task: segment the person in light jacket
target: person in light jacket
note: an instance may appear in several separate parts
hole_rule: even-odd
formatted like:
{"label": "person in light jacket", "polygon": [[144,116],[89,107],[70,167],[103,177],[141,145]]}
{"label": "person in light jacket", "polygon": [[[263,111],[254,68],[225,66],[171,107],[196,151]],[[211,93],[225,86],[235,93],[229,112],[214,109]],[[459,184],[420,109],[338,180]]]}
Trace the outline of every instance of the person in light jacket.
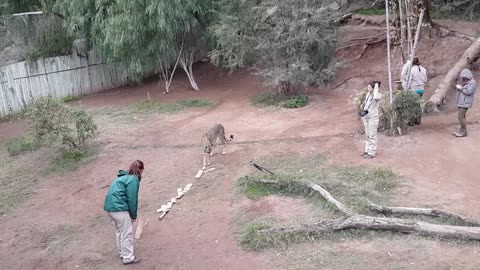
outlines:
{"label": "person in light jacket", "polygon": [[365,129],[366,142],[365,143],[365,149],[361,156],[367,159],[371,159],[376,157],[377,147],[377,131],[379,123],[379,106],[383,95],[379,92],[379,88],[382,82],[377,81],[373,81],[368,84],[367,89],[367,94],[365,100],[363,104],[363,109],[360,113]]}
{"label": "person in light jacket", "polygon": [[474,100],[475,93],[476,89],[476,81],[474,80],[472,72],[468,69],[463,69],[460,74],[461,82],[456,84],[457,93],[457,97],[458,117],[460,124],[460,129],[452,133],[457,137],[466,137],[467,135],[466,112],[467,114],[468,109],[472,107]]}
{"label": "person in light jacket", "polygon": [[108,214],[115,224],[117,249],[124,265],[140,263],[140,259],[134,256],[133,241],[133,223],[137,219],[138,198],[138,194],[140,183],[144,169],[143,161],[137,160],[131,164],[129,171],[120,170],[116,178],[111,185],[105,199],[104,209]]}

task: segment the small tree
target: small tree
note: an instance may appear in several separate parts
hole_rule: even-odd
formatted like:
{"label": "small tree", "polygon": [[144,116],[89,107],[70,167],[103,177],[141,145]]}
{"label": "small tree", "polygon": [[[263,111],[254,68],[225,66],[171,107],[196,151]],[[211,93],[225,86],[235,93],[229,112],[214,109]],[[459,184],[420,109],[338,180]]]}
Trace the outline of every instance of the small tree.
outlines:
{"label": "small tree", "polygon": [[32,134],[37,140],[41,140],[53,144],[60,144],[65,150],[84,152],[87,146],[86,142],[97,135],[97,127],[93,120],[92,116],[88,113],[82,110],[71,108],[57,100],[50,97],[42,97],[35,100],[28,106],[26,116],[29,123]]}
{"label": "small tree", "polygon": [[210,29],[217,40],[218,46],[210,53],[214,63],[232,69],[244,67],[253,68],[266,84],[273,87],[278,92],[287,96],[295,94],[303,87],[309,85],[316,85],[325,83],[334,77],[333,57],[335,52],[336,34],[335,18],[336,14],[333,10],[324,6],[327,1],[302,0],[267,0],[263,1],[248,0],[244,1],[225,1],[220,11],[219,21]]}

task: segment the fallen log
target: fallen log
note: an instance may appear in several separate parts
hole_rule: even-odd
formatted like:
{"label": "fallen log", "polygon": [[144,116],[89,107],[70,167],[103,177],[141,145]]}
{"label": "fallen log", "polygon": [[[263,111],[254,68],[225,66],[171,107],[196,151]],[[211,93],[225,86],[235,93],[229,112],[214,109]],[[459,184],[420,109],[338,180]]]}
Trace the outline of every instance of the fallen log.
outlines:
{"label": "fallen log", "polygon": [[444,103],[447,94],[449,90],[454,89],[454,84],[460,73],[463,69],[467,68],[475,62],[476,57],[480,56],[480,38],[478,38],[464,53],[461,58],[454,66],[445,76],[436,89],[433,94],[426,103],[426,108],[428,112],[438,111],[439,106],[440,106]]}
{"label": "fallen log", "polygon": [[407,219],[387,218],[377,217],[362,215],[356,215],[345,218],[320,222],[312,225],[304,225],[280,228],[264,229],[257,231],[262,234],[279,233],[296,233],[315,234],[328,233],[345,230],[354,229],[364,230],[387,231],[399,232],[407,234],[417,234],[423,236],[428,236],[461,239],[476,240],[480,240],[480,227],[470,227],[432,224],[424,222]]}
{"label": "fallen log", "polygon": [[[276,228],[262,229],[258,230],[258,233],[263,234],[279,233],[284,234],[298,233],[311,234],[317,234],[333,232],[352,229],[399,232],[410,234],[416,234],[424,236],[429,236],[449,238],[475,240],[480,240],[480,227],[457,226],[449,225],[441,225],[408,219],[369,216],[356,213],[334,198],[329,192],[319,185],[307,180],[299,180],[298,183],[304,185],[317,192],[332,205],[348,217],[339,219],[322,221],[314,224],[307,224],[296,226]],[[287,181],[275,180],[271,180],[252,179],[250,180],[266,184],[287,185]],[[437,214],[448,215],[448,212],[443,211]]]}
{"label": "fallen log", "polygon": [[369,204],[369,210],[376,213],[387,214],[396,214],[419,215],[446,218],[459,220],[467,224],[475,226],[480,226],[480,221],[475,220],[458,214],[436,209],[424,208],[400,207],[393,207],[381,206],[374,204]]}

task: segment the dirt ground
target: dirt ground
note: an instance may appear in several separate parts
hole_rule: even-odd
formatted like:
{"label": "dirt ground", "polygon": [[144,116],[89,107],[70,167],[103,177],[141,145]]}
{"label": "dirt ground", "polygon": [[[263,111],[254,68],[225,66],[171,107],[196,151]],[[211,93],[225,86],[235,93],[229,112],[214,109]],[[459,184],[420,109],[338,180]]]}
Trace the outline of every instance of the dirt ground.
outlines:
{"label": "dirt ground", "polygon": [[[385,45],[371,46],[361,59],[345,64],[339,70],[336,81],[326,87],[310,90],[311,104],[298,110],[255,108],[250,103],[250,98],[262,90],[262,84],[245,71],[228,76],[209,64],[197,64],[195,73],[202,91],[194,92],[184,87],[187,78],[179,73],[170,95],[162,95],[156,79],[148,80],[142,85],[110,90],[95,96],[85,97],[75,103],[97,110],[107,106],[120,107],[146,99],[147,91],[153,100],[170,101],[192,98],[208,99],[217,102],[213,108],[191,110],[173,115],[154,115],[126,122],[102,117],[98,118],[101,135],[96,142],[100,149],[97,158],[71,173],[48,177],[39,175],[32,194],[12,211],[0,217],[0,263],[3,269],[119,269],[123,267],[115,252],[114,229],[102,208],[106,189],[99,189],[113,180],[117,170],[125,168],[132,160],[141,159],[146,163],[146,174],[141,184],[139,214],[150,221],[141,239],[136,242],[136,252],[144,261],[131,269],[478,269],[480,258],[476,247],[439,240],[397,236],[381,238],[360,238],[349,241],[342,239],[328,246],[316,244],[300,244],[282,252],[271,251],[256,253],[244,251],[237,245],[235,221],[238,210],[245,207],[258,215],[276,214],[285,219],[299,219],[306,215],[302,200],[273,198],[252,202],[236,199],[234,185],[237,178],[251,172],[249,161],[276,154],[295,155],[326,154],[336,163],[365,166],[387,166],[404,177],[404,183],[394,199],[395,204],[403,206],[434,206],[480,219],[480,186],[477,169],[480,159],[480,98],[468,113],[469,137],[458,139],[451,134],[457,125],[456,112],[452,96],[440,113],[427,117],[406,136],[395,138],[380,136],[378,157],[372,161],[360,158],[363,146],[362,127],[348,101],[354,90],[362,90],[369,80],[380,79],[387,85]],[[431,74],[445,74],[468,46],[470,42],[454,37],[440,39],[423,39],[419,49],[419,56]],[[217,170],[205,175],[199,180],[192,179],[201,165],[200,135],[214,123],[223,123],[227,133],[235,134],[235,143],[229,146],[227,156],[215,155],[212,164]],[[155,210],[176,194],[176,189],[193,181],[193,190],[178,202],[164,220],[159,221]],[[381,28],[349,26],[342,29],[341,42],[346,45],[350,39],[383,33]],[[22,135],[27,127],[21,120],[0,122],[0,140]],[[356,57],[361,50],[359,46],[338,54],[339,59],[348,60]],[[426,97],[430,95],[442,77],[438,75],[428,82]],[[35,165],[43,156],[42,150],[27,155]],[[331,257],[312,256],[320,250]],[[394,70],[400,70],[399,61],[394,61]],[[469,29],[477,29],[479,24],[468,24]],[[394,59],[400,59],[396,50]]]}

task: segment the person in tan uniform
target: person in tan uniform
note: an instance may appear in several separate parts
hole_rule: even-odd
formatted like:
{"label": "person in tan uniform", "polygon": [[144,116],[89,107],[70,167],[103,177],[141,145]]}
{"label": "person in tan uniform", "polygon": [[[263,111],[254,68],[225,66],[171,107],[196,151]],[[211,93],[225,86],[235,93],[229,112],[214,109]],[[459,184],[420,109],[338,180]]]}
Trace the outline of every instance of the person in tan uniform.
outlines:
{"label": "person in tan uniform", "polygon": [[368,91],[363,104],[363,109],[360,113],[361,118],[365,128],[365,134],[366,138],[365,145],[365,149],[361,156],[367,159],[371,159],[376,157],[377,147],[377,131],[379,123],[379,106],[383,95],[379,92],[379,88],[382,82],[376,81],[371,81],[367,87],[367,91]]}

